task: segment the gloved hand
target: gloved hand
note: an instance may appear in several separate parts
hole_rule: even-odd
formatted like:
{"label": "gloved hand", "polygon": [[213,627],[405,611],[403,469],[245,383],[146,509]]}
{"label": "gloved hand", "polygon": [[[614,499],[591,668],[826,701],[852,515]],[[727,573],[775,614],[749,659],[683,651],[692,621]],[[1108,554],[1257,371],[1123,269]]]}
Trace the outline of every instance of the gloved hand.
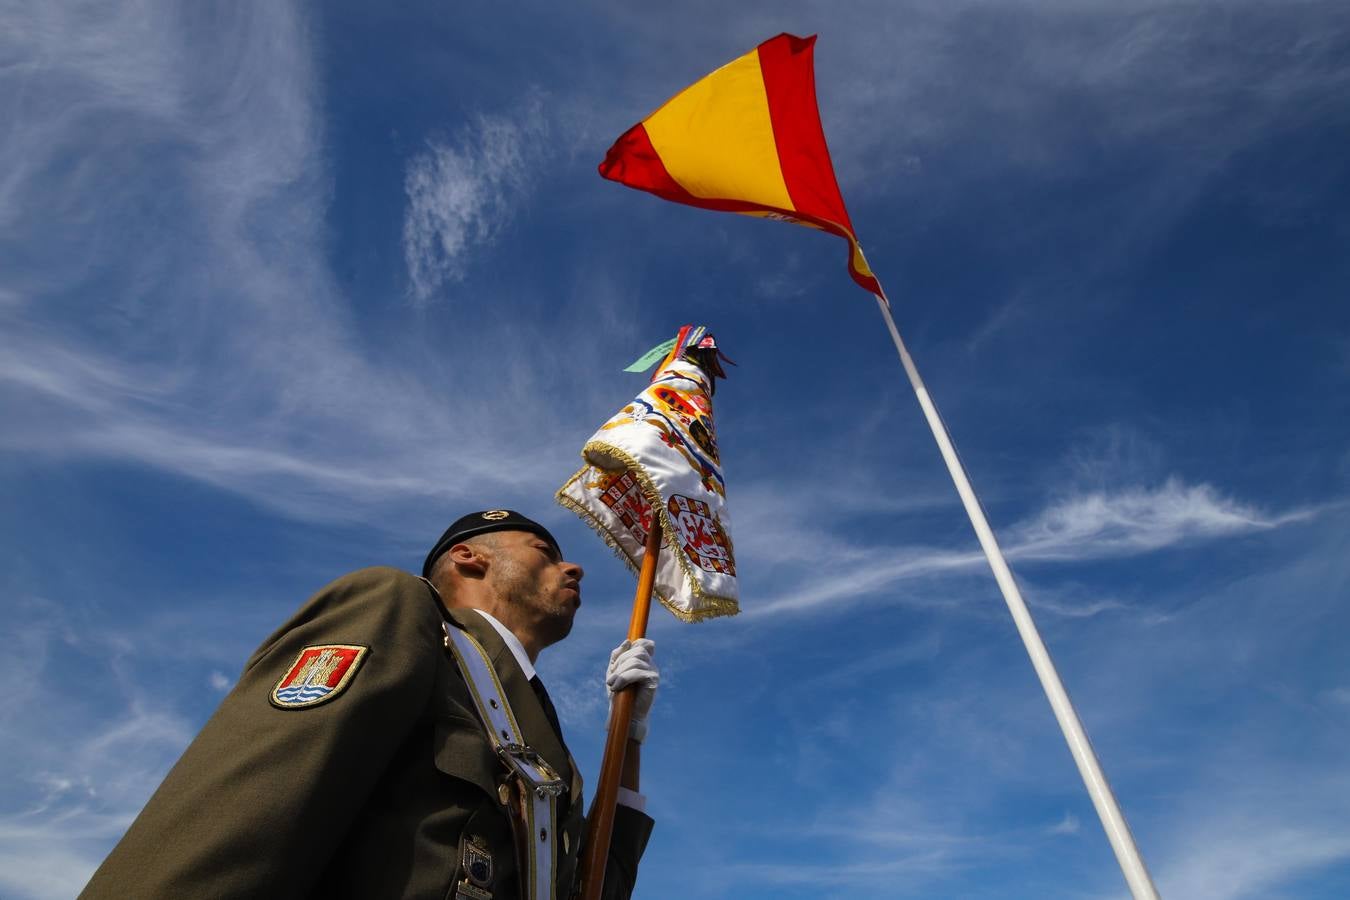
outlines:
{"label": "gloved hand", "polygon": [[631,642],[626,640],[612,651],[606,675],[606,684],[612,709],[614,694],[630,685],[636,684],[629,738],[640,743],[645,739],[648,729],[648,717],[660,678],[660,674],[653,661],[654,643],[651,639],[641,638]]}

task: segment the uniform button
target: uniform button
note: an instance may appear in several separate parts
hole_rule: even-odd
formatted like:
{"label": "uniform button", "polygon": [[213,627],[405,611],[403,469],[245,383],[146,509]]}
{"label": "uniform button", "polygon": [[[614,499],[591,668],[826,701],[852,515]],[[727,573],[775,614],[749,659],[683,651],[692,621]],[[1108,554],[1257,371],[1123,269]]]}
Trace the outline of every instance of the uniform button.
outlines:
{"label": "uniform button", "polygon": [[546,842],[548,833],[546,828],[540,828],[540,838],[541,842]]}
{"label": "uniform button", "polygon": [[568,832],[564,831],[562,839],[562,844],[564,853],[570,853],[569,841],[569,837]]}
{"label": "uniform button", "polygon": [[501,783],[498,788],[498,795],[501,802],[504,805],[509,803],[510,795],[510,791],[509,786],[505,783]]}

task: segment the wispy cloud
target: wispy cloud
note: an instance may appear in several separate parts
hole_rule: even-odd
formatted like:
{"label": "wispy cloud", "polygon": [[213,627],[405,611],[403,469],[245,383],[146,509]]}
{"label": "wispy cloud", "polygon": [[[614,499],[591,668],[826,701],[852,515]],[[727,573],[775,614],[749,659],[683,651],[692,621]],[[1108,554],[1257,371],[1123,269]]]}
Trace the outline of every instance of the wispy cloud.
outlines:
{"label": "wispy cloud", "polygon": [[192,735],[192,725],[164,702],[161,691],[146,688],[134,671],[138,646],[113,632],[93,636],[75,625],[72,612],[45,601],[29,600],[11,609],[12,644],[3,669],[6,676],[10,667],[27,674],[22,705],[0,707],[0,749],[7,761],[8,779],[0,812],[0,894],[39,897],[75,896],[111,843],[119,837]]}
{"label": "wispy cloud", "polygon": [[[1027,601],[1034,609],[1047,611],[1056,615],[1071,618],[1088,618],[1105,613],[1130,611],[1131,607],[1127,604],[1112,599],[1094,599],[1079,603],[1071,603],[1045,597],[1038,592]],[[1161,617],[1155,615],[1149,617],[1151,621],[1161,621]]]}
{"label": "wispy cloud", "polygon": [[[902,790],[890,783],[885,789],[853,795],[850,799],[864,808],[832,811],[828,816],[817,810],[809,820],[787,828],[776,828],[772,823],[756,823],[754,833],[777,850],[763,861],[739,859],[725,861],[717,867],[718,877],[743,884],[808,885],[849,895],[924,896],[935,878],[1006,855],[1019,838],[987,830],[950,828],[949,818],[922,802],[915,802],[913,789]],[[814,849],[810,854],[784,852],[782,848],[793,846],[802,841]]]}
{"label": "wispy cloud", "polygon": [[1060,821],[1047,829],[1047,833],[1053,835],[1068,835],[1077,834],[1081,828],[1081,823],[1077,816],[1073,815],[1072,813],[1066,812]]}
{"label": "wispy cloud", "polygon": [[1350,686],[1340,686],[1326,691],[1324,695],[1327,700],[1334,704],[1346,707],[1350,707]]}
{"label": "wispy cloud", "polygon": [[859,862],[775,862],[769,863],[733,862],[719,866],[717,878],[743,884],[794,886],[812,885],[837,889],[846,888],[855,889],[870,887],[878,890],[884,885],[891,890],[911,890],[928,877],[950,868],[950,863],[944,854],[920,851],[909,853],[894,852],[884,859]]}
{"label": "wispy cloud", "polygon": [[543,96],[535,93],[513,114],[482,114],[451,142],[431,141],[426,150],[409,160],[405,180],[407,202],[403,230],[404,253],[413,298],[427,302],[442,284],[463,279],[471,252],[490,244],[512,218],[518,204],[536,176],[534,165],[542,155],[549,128]]}
{"label": "wispy cloud", "polygon": [[1160,891],[1166,896],[1205,898],[1209,900],[1252,900],[1272,896],[1272,892],[1291,879],[1328,865],[1350,859],[1350,833],[1333,819],[1314,823],[1299,820],[1298,816],[1250,816],[1249,807],[1224,821],[1222,833],[1216,840],[1213,831],[1184,841],[1174,852],[1176,860],[1160,870],[1157,879]]}
{"label": "wispy cloud", "polygon": [[[906,580],[968,570],[983,563],[984,557],[978,552],[957,552],[899,547],[872,549],[869,555],[879,561],[852,566],[827,578],[817,576],[798,589],[746,611],[743,615],[754,618],[767,618],[790,612],[802,612],[830,603],[860,601],[874,597]],[[911,597],[911,602],[923,602]]]}
{"label": "wispy cloud", "polygon": [[[47,733],[48,746],[60,746],[63,752],[54,758],[49,751],[46,766],[26,756],[10,756],[18,765],[10,772],[30,779],[26,786],[35,796],[26,808],[0,814],[0,889],[23,896],[58,897],[78,894],[109,845],[123,833],[170,765],[192,735],[188,723],[172,714],[146,711],[153,698],[145,696],[90,733],[79,727],[69,734]],[[51,702],[58,705],[62,699],[53,695]]]}
{"label": "wispy cloud", "polygon": [[1312,517],[1312,510],[1295,510],[1271,516],[1262,514],[1252,506],[1222,496],[1212,485],[1186,485],[1174,478],[1155,488],[1133,488],[1114,492],[1100,491],[1072,495],[1052,504],[1033,519],[1012,529],[1012,554],[1027,559],[1071,559],[1140,553],[1186,542],[1276,527]]}
{"label": "wispy cloud", "polygon": [[[1033,517],[1010,528],[1002,545],[1009,560],[1042,561],[1078,561],[1134,555],[1188,543],[1274,528],[1311,518],[1317,511],[1302,509],[1267,515],[1252,506],[1224,497],[1210,485],[1188,486],[1173,478],[1158,486],[1074,494],[1058,500]],[[825,576],[810,575],[799,588],[746,612],[752,618],[809,610],[827,603],[856,602],[892,591],[903,582],[981,569],[988,564],[978,549],[960,551],[913,545],[852,547],[844,567]],[[1122,608],[1117,601],[1102,599],[1069,605],[1047,596],[1036,601],[1041,608],[1076,617]],[[945,594],[928,593],[928,600],[911,594],[903,602],[919,605],[953,603]]]}
{"label": "wispy cloud", "polygon": [[[571,454],[556,446],[563,417],[537,387],[551,378],[547,361],[570,351],[514,322],[448,349],[440,339],[404,340],[397,358],[388,358],[352,323],[350,306],[328,265],[322,98],[314,69],[309,22],[301,9],[281,3],[233,7],[212,18],[184,17],[169,5],[127,3],[86,14],[40,5],[4,15],[0,46],[15,63],[0,72],[11,123],[0,143],[0,235],[16,238],[0,244],[0,397],[16,414],[0,441],[0,448],[26,460],[109,459],[158,469],[237,493],[288,516],[333,521],[359,517],[372,508],[491,492],[504,499],[549,488]],[[464,146],[434,148],[421,162],[420,214],[443,248],[479,246],[509,214],[508,200],[527,174],[544,122],[539,99],[532,96],[516,118],[484,117]],[[480,346],[490,346],[495,395],[488,399],[464,383]],[[437,250],[424,274],[441,279],[463,256]],[[447,207],[460,174],[477,185]]]}
{"label": "wispy cloud", "polygon": [[[1344,686],[1290,666],[1291,657],[1326,642],[1313,631],[1290,623],[1291,618],[1320,623],[1340,614],[1335,592],[1317,595],[1312,586],[1345,583],[1345,565],[1334,536],[1345,515],[1337,510],[1333,521],[1282,562],[1196,598],[1190,588],[1176,589],[1189,603],[1163,598],[1162,607],[1179,609],[1161,628],[1138,621],[1065,621],[1057,655],[1163,895],[1241,900],[1294,894],[1321,869],[1350,861],[1350,833],[1341,816],[1350,788],[1339,761],[1341,726],[1308,728],[1309,714],[1341,717]],[[1066,842],[1091,842],[1101,848],[1090,865],[1075,855],[1077,894],[1047,891],[1045,895],[1124,897],[1099,826],[1032,678],[1009,678],[1008,658],[964,628],[941,644],[933,668],[905,667],[925,633],[875,654],[881,668],[862,661],[840,667],[838,681],[826,675],[796,680],[786,724],[817,722],[823,706],[841,707],[841,694],[869,698],[843,717],[845,740],[827,745],[824,758],[856,752],[874,787],[842,804],[821,803],[814,811],[827,835],[833,821],[840,836],[857,831],[846,850],[832,853],[847,883],[900,896],[1040,896],[1031,875],[1044,859],[1061,858]],[[791,861],[776,867],[766,860],[735,873],[785,884],[831,885],[829,867]],[[977,870],[1018,872],[1017,890],[994,879],[981,891],[951,872]],[[960,891],[933,891],[924,873],[962,883]],[[1022,828],[999,829],[1014,806]],[[877,762],[870,748],[889,740],[885,762]],[[1033,826],[1027,808],[1044,809],[1042,824]],[[1305,602],[1284,605],[1279,598],[1306,595]],[[793,731],[796,752],[804,755],[802,734]],[[989,776],[975,785],[969,775],[975,769]],[[1257,705],[1237,698],[1266,697]]]}

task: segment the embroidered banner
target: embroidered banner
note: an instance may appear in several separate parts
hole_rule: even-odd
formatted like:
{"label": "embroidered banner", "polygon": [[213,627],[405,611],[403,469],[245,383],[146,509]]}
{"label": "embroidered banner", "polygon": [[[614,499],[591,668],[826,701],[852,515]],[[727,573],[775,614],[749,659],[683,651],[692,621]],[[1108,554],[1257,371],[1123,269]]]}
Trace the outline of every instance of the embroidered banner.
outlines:
{"label": "embroidered banner", "polygon": [[702,327],[685,326],[648,387],[607,422],[585,444],[581,453],[586,464],[557,493],[558,501],[588,522],[635,572],[640,568],[653,511],[660,517],[663,535],[654,591],[662,604],[684,622],[738,613],[737,568],[729,528],[725,487],[713,420],[712,399],[716,378],[723,375],[714,338]]}

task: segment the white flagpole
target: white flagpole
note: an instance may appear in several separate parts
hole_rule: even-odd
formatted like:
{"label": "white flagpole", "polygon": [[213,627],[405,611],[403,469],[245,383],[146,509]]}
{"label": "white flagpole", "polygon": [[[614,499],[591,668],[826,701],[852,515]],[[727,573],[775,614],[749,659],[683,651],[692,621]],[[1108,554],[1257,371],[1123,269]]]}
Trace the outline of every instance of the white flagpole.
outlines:
{"label": "white flagpole", "polygon": [[1066,692],[975,494],[944,424],[899,334],[884,294],[877,294],[876,298],[897,351],[1009,609],[1066,740],[1135,900],[1158,900],[1159,896],[1085,731]]}

